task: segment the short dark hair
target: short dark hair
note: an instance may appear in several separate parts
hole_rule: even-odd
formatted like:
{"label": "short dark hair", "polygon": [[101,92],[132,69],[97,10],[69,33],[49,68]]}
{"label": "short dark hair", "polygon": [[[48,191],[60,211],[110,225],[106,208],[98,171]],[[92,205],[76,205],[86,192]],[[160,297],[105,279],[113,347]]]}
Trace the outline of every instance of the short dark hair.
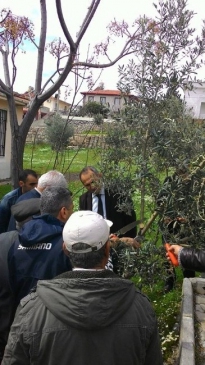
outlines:
{"label": "short dark hair", "polygon": [[49,214],[55,217],[57,217],[59,212],[62,207],[67,207],[65,208],[69,209],[72,203],[72,193],[68,189],[61,187],[49,187],[45,189],[44,189],[41,196],[40,201],[40,208],[41,214]]}
{"label": "short dark hair", "polygon": [[22,170],[19,174],[18,182],[19,181],[23,181],[25,183],[28,176],[28,175],[32,175],[33,177],[38,178],[38,177],[37,173],[33,170],[29,169],[24,169],[26,170]]}
{"label": "short dark hair", "polygon": [[[106,244],[99,249],[100,250],[84,253],[77,253],[69,252],[69,257],[71,262],[74,267],[89,269],[92,269],[102,262],[103,259],[105,255],[105,250]],[[88,245],[85,243],[81,243],[81,242],[75,244],[75,250],[83,250],[87,249]]]}
{"label": "short dark hair", "polygon": [[79,176],[80,181],[81,179],[81,177],[83,174],[88,172],[91,171],[96,174],[97,174],[99,173],[97,169],[95,167],[91,166],[87,166],[85,167],[80,171]]}

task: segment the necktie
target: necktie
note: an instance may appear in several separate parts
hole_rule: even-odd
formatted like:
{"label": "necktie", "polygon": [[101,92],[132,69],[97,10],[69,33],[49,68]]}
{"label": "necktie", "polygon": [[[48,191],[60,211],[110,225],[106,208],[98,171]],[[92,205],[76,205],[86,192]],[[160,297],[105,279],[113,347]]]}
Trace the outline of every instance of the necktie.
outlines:
{"label": "necktie", "polygon": [[97,213],[103,216],[104,216],[103,211],[103,206],[101,196],[101,194],[97,194],[96,196],[98,197],[98,208]]}

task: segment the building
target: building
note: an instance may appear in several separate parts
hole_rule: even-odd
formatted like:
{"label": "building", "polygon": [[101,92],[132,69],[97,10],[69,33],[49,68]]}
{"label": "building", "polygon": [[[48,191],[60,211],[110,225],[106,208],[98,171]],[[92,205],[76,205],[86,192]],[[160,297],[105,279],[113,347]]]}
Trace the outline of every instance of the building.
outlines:
{"label": "building", "polygon": [[[64,115],[68,115],[68,113],[70,109],[71,104],[65,101],[60,99],[58,94],[55,94],[55,96],[52,96],[43,103],[39,109],[39,110],[36,116],[35,120],[38,120],[50,113],[58,113]],[[28,101],[34,96],[33,91],[29,91],[25,93],[24,92],[23,96],[28,98]],[[28,109],[29,108],[24,108],[24,115],[25,115]]]}
{"label": "building", "polygon": [[187,108],[190,109],[193,119],[200,120],[201,120],[205,119],[205,82],[201,83],[201,85],[198,83],[193,82],[193,89],[191,90],[184,90],[184,99],[187,105]]}
{"label": "building", "polygon": [[[0,93],[0,180],[10,178],[10,171],[11,149],[11,135],[10,120],[8,104],[6,97],[3,93]],[[17,117],[19,124],[21,123],[23,116],[23,108],[27,105],[28,101],[26,98],[20,97],[16,93],[15,97],[16,109],[17,113]]]}
{"label": "building", "polygon": [[125,101],[129,99],[136,99],[136,96],[129,94],[125,95],[120,92],[122,91],[116,90],[106,90],[98,87],[94,90],[83,92],[80,93],[83,95],[83,105],[84,105],[88,102],[94,101],[102,104],[106,106],[110,109],[110,111],[116,112],[122,109],[125,104]]}
{"label": "building", "polygon": [[67,115],[70,109],[71,104],[65,101],[60,99],[58,95],[59,94],[55,94],[55,96],[52,96],[47,100],[43,103],[43,107],[49,108],[49,111],[52,112],[56,112],[60,114]]}
{"label": "building", "polygon": [[[0,93],[0,180],[10,178],[10,171],[11,149],[11,141],[12,137],[11,135],[10,120],[8,104],[6,97],[3,93]],[[58,100],[58,96],[52,96],[42,105],[36,115],[35,120],[41,119],[44,116],[50,113],[58,112],[61,114],[66,115],[70,107],[70,104],[59,99]],[[18,122],[20,125],[28,109],[28,105],[31,97],[28,93],[21,94],[14,92]]]}

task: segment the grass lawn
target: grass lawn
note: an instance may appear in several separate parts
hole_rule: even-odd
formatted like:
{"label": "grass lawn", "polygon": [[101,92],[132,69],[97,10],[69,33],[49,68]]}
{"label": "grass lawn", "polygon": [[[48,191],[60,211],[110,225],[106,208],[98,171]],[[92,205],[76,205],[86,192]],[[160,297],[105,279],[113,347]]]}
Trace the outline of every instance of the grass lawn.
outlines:
{"label": "grass lawn", "polygon": [[35,145],[31,144],[27,144],[25,148],[24,155],[24,168],[30,168],[34,170],[39,174],[43,174],[49,170],[55,169],[61,171],[66,174],[74,173],[78,174],[81,169],[87,165],[96,165],[99,159],[98,155],[96,150],[92,149],[82,149],[82,147],[79,151],[76,149],[70,149],[65,152],[65,154],[59,154],[58,159],[56,166],[54,166],[55,161],[56,157],[56,152],[52,151],[51,147],[45,144],[39,144]]}
{"label": "grass lawn", "polygon": [[9,184],[5,184],[7,185],[0,185],[0,201],[4,195],[11,191],[11,185]]}

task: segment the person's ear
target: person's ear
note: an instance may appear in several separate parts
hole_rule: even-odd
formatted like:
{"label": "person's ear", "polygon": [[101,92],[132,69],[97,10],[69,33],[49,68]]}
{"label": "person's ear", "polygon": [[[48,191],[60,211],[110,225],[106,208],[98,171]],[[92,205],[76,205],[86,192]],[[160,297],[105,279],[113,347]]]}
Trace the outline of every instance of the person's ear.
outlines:
{"label": "person's ear", "polygon": [[69,252],[66,247],[65,243],[63,241],[63,246],[62,247],[63,251],[66,256],[69,256]]}
{"label": "person's ear", "polygon": [[67,220],[67,209],[64,207],[62,207],[60,211],[60,215],[63,221]]}
{"label": "person's ear", "polygon": [[19,187],[23,187],[24,185],[24,183],[21,179],[19,182]]}

